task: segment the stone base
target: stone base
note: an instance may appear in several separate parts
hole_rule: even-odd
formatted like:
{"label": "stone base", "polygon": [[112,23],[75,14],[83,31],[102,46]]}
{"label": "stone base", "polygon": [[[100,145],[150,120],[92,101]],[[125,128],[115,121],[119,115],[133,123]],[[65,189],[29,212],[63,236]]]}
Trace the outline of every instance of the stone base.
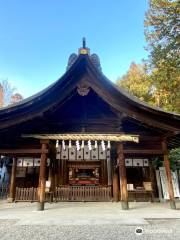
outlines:
{"label": "stone base", "polygon": [[8,197],[7,200],[8,203],[10,203],[14,202],[14,198]]}
{"label": "stone base", "polygon": [[125,201],[121,201],[122,210],[129,210],[129,204],[127,200],[127,202]]}
{"label": "stone base", "polygon": [[176,206],[175,201],[171,200],[169,201],[170,203],[170,207],[171,209],[175,209],[176,211]]}
{"label": "stone base", "polygon": [[37,210],[39,211],[43,211],[44,209],[44,202],[38,202],[37,205]]}

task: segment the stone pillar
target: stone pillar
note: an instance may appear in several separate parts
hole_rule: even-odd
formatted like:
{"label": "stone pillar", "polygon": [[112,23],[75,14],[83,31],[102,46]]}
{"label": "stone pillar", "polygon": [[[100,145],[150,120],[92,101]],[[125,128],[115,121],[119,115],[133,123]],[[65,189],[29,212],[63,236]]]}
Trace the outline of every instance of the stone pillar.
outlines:
{"label": "stone pillar", "polygon": [[119,171],[120,185],[121,199],[122,209],[124,210],[128,210],[129,208],[128,199],[127,182],[126,172],[125,161],[123,150],[123,144],[121,143],[119,143],[117,147],[117,153],[119,165]]}
{"label": "stone pillar", "polygon": [[40,167],[39,180],[38,199],[39,197],[38,206],[38,210],[40,211],[44,210],[45,196],[46,179],[46,173],[47,157],[47,149],[48,141],[42,141],[41,144],[42,142],[42,147]]}
{"label": "stone pillar", "polygon": [[16,178],[17,162],[17,158],[15,157],[13,157],[13,162],[11,176],[10,186],[10,190],[9,195],[8,202],[13,202],[15,199],[16,183]]}
{"label": "stone pillar", "polygon": [[168,155],[167,143],[166,140],[163,140],[162,143],[162,147],[164,158],[164,165],[167,177],[167,183],[168,187],[169,199],[171,209],[176,209],[176,207],[174,197],[174,193],[172,179],[171,173],[170,164],[169,160]]}

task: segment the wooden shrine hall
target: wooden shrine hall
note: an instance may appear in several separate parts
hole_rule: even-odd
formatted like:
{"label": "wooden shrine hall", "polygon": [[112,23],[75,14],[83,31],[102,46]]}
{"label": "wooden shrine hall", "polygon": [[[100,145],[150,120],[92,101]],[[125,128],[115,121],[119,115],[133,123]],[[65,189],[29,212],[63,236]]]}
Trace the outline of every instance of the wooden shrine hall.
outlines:
{"label": "wooden shrine hall", "polygon": [[129,95],[123,90],[119,88],[103,75],[99,58],[96,54],[90,54],[90,50],[86,46],[85,40],[83,40],[83,46],[79,49],[78,54],[71,54],[68,61],[67,69],[63,76],[54,83],[39,93],[20,102],[0,110],[0,155],[12,158],[12,167],[8,201],[38,201],[38,210],[43,210],[45,201],[121,201],[123,210],[129,208],[128,201],[133,201],[140,196],[142,201],[152,199],[159,196],[156,191],[156,183],[153,171],[153,159],[158,156],[163,157],[167,178],[170,207],[176,209],[168,153],[168,149],[180,146],[180,115],[164,111],[160,108],[152,107],[136,98]]}

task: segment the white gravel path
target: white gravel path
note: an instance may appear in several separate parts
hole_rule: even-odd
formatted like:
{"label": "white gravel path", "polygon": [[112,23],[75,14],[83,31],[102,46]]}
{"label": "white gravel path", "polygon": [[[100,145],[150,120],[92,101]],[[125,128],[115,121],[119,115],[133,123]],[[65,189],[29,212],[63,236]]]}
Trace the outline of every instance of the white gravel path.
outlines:
{"label": "white gravel path", "polygon": [[[165,239],[180,240],[180,203],[177,204],[179,210],[170,210],[168,204],[156,203],[130,203],[130,211],[122,211],[120,203],[68,203],[46,204],[46,210],[43,212],[36,212],[36,203],[24,203],[8,204],[5,202],[0,201],[0,240],[47,240],[51,239],[70,240],[112,240],[124,239],[128,240],[145,239],[152,239],[161,240]],[[136,228],[142,229],[142,234],[136,234]]]}

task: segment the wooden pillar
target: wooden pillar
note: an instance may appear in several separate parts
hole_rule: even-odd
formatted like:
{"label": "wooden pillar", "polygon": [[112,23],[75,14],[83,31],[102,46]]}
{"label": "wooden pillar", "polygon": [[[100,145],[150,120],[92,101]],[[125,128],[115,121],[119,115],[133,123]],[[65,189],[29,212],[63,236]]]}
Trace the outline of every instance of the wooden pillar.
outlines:
{"label": "wooden pillar", "polygon": [[68,176],[67,178],[68,174],[68,169],[67,160],[65,159],[62,160],[63,166],[62,172],[63,178],[63,184],[66,185],[68,184]]}
{"label": "wooden pillar", "polygon": [[168,192],[169,194],[170,207],[173,209],[177,209],[176,208],[174,197],[174,193],[172,179],[171,173],[170,164],[169,160],[168,155],[167,143],[166,140],[163,140],[162,143],[162,148],[164,156],[164,165],[167,177]]}
{"label": "wooden pillar", "polygon": [[13,157],[13,162],[11,176],[10,187],[10,191],[9,195],[8,202],[13,202],[15,199],[16,183],[16,176],[17,162],[17,158],[15,157]]}
{"label": "wooden pillar", "polygon": [[118,170],[115,166],[114,168],[113,175],[113,199],[116,203],[117,202],[119,201],[119,183],[118,174]]}
{"label": "wooden pillar", "polygon": [[54,191],[55,189],[54,175],[53,166],[53,162],[52,158],[50,159],[49,172],[48,181],[50,181],[50,191]]}
{"label": "wooden pillar", "polygon": [[107,185],[110,186],[112,185],[112,174],[111,161],[109,156],[107,159]]}
{"label": "wooden pillar", "polygon": [[48,180],[50,181],[50,191],[53,192],[54,192],[56,188],[56,184],[55,179],[56,171],[58,171],[58,167],[56,167],[56,161],[57,163],[58,159],[56,159],[56,149],[54,143],[50,142],[49,143],[49,154],[48,154],[50,159],[49,174]]}
{"label": "wooden pillar", "polygon": [[38,210],[40,211],[44,210],[45,196],[46,174],[47,157],[47,151],[46,153],[48,141],[44,141],[46,140],[42,141],[41,140],[42,146],[41,151],[42,149],[41,156],[40,168],[39,179],[39,186],[38,193],[39,197],[38,201],[39,199],[38,206]]}
{"label": "wooden pillar", "polygon": [[119,143],[117,147],[117,151],[119,166],[119,174],[120,184],[121,200],[122,209],[124,210],[128,210],[129,208],[128,199],[127,182],[126,172],[125,161],[123,150],[123,144],[121,143]]}
{"label": "wooden pillar", "polygon": [[157,188],[156,181],[155,170],[153,165],[152,160],[149,160],[149,164],[150,178],[152,189],[152,200],[151,198],[152,202],[154,202],[154,199]]}
{"label": "wooden pillar", "polygon": [[63,174],[62,176],[63,172],[62,171],[63,167],[62,162],[64,160],[60,159],[59,160],[59,185],[63,185]]}

